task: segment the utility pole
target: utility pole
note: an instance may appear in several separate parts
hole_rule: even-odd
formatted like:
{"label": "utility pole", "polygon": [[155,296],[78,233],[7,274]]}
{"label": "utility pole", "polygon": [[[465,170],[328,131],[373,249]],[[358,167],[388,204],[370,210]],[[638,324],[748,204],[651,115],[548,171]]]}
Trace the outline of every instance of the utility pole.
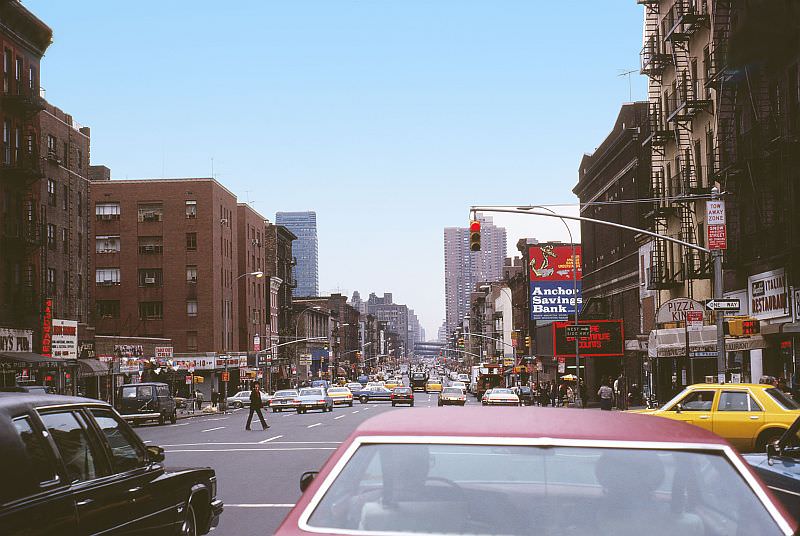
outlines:
{"label": "utility pole", "polygon": [[[724,330],[724,315],[723,311],[714,311],[715,315],[717,332],[717,359],[718,381],[723,384],[726,379],[727,365]],[[712,248],[711,253],[713,262],[714,278],[713,299],[723,299],[723,286],[722,249]],[[711,190],[712,201],[716,201],[720,199],[720,192],[718,187],[714,186]]]}

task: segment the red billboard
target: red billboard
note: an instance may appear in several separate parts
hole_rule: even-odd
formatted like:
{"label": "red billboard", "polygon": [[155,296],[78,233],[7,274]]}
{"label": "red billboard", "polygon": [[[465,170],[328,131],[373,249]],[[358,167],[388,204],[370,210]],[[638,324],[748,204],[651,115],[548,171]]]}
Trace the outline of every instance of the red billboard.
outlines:
{"label": "red billboard", "polygon": [[[581,325],[590,325],[590,335],[587,339],[579,338],[578,345],[580,355],[586,357],[615,357],[624,355],[624,333],[622,320],[580,320]],[[575,339],[566,335],[566,326],[572,324],[568,322],[553,322],[554,356],[575,357]]]}
{"label": "red billboard", "polygon": [[[529,275],[531,283],[538,281],[573,281],[573,246],[569,244],[548,243],[529,246]],[[577,280],[581,281],[582,276],[581,261],[581,246],[577,244],[574,246],[577,268]]]}
{"label": "red billboard", "polygon": [[532,320],[564,320],[575,313],[576,305],[579,313],[581,306],[580,296],[582,271],[581,264],[581,246],[558,243],[542,243],[529,246],[528,254],[530,290],[530,311]]}

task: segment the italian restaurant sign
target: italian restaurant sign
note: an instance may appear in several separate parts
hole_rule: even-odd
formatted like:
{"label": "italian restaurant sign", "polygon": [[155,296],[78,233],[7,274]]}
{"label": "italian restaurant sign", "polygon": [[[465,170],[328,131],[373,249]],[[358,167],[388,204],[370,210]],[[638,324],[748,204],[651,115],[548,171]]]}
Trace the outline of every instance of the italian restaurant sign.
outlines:
{"label": "italian restaurant sign", "polygon": [[530,318],[534,320],[564,320],[576,312],[576,302],[579,313],[582,301],[580,297],[582,272],[581,265],[581,245],[574,245],[575,258],[573,258],[573,246],[569,244],[553,243],[543,243],[530,246],[528,252],[530,291]]}
{"label": "italian restaurant sign", "polygon": [[791,311],[789,306],[788,293],[785,270],[781,268],[767,272],[759,273],[748,278],[748,298],[750,305],[750,316],[760,320],[789,316]]}

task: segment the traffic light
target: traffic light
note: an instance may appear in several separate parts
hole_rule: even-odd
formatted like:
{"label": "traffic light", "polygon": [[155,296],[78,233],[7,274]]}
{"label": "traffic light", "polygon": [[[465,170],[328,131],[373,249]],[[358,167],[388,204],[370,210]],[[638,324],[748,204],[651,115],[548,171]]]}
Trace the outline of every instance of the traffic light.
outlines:
{"label": "traffic light", "polygon": [[458,346],[462,348],[464,347],[464,338],[462,337],[461,336],[458,340]]}
{"label": "traffic light", "polygon": [[362,355],[361,351],[357,351],[356,350],[355,355],[358,361],[359,360],[360,360]]}
{"label": "traffic light", "polygon": [[724,334],[734,337],[748,337],[760,333],[760,321],[749,317],[727,317],[724,322]]}
{"label": "traffic light", "polygon": [[526,336],[525,339],[526,348],[531,348],[531,338],[530,336]]}
{"label": "traffic light", "polygon": [[481,250],[481,222],[478,220],[471,220],[469,229],[470,231],[470,251],[477,252]]}

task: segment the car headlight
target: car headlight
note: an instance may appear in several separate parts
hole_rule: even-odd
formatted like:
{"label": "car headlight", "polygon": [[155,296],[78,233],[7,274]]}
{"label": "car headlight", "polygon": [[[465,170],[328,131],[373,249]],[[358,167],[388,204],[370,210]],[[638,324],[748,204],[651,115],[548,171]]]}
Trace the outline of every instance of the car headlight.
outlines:
{"label": "car headlight", "polygon": [[217,490],[217,481],[216,476],[212,476],[209,480],[210,488],[210,492],[211,498],[212,500],[216,498]]}

